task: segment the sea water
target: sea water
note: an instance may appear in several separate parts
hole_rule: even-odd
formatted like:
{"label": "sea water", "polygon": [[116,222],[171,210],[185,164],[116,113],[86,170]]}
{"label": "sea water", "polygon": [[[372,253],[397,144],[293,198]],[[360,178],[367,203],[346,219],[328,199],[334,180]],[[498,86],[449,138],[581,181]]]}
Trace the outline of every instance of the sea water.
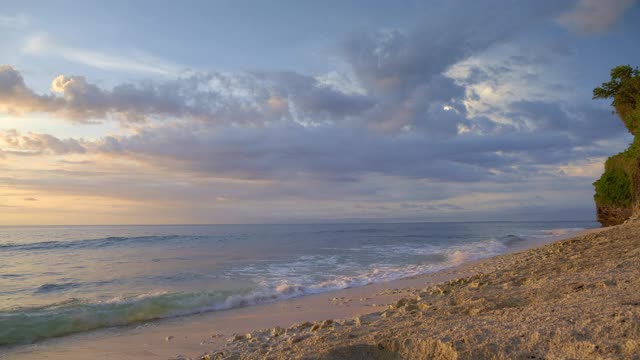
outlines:
{"label": "sea water", "polygon": [[24,343],[112,326],[121,326],[164,318],[235,308],[428,273],[458,265],[465,262],[509,252],[530,242],[557,235],[563,232],[596,227],[594,222],[494,222],[486,223],[325,224],[307,225],[209,225],[0,227],[0,346]]}

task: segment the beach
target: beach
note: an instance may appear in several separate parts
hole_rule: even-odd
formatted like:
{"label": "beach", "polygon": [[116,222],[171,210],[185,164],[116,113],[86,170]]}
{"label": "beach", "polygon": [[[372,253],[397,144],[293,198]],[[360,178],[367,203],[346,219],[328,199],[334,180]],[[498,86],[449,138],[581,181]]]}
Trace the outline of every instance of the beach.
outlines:
{"label": "beach", "polygon": [[630,224],[612,228],[590,230],[568,240],[560,240],[548,245],[529,243],[532,249],[471,262],[438,272],[387,282],[312,295],[261,305],[158,321],[122,328],[112,328],[4,350],[2,357],[14,359],[98,359],[307,358],[421,358],[428,355],[444,358],[604,358],[632,358],[639,350],[640,333],[638,285],[640,225]]}
{"label": "beach", "polygon": [[540,359],[574,359],[617,358],[634,359],[640,356],[640,243],[640,224],[633,223],[583,235],[519,253],[500,256],[487,261],[472,270],[475,274],[431,286],[403,289],[403,298],[378,312],[349,319],[297,324],[286,329],[274,328],[232,337],[223,349],[204,358],[232,359],[236,358],[405,359],[508,359],[517,358]]}

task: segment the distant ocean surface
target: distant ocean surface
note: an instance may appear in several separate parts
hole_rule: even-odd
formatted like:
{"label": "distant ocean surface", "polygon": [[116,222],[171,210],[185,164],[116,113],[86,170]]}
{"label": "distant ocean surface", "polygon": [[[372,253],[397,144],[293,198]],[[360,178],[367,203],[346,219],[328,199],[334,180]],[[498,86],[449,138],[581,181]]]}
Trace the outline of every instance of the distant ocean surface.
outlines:
{"label": "distant ocean surface", "polygon": [[21,227],[0,227],[0,345],[23,343],[106,327],[127,325],[162,318],[222,310],[395,279],[437,271],[469,261],[508,252],[530,241],[597,226],[596,222],[494,222],[490,223],[434,223],[289,225],[89,226]]}

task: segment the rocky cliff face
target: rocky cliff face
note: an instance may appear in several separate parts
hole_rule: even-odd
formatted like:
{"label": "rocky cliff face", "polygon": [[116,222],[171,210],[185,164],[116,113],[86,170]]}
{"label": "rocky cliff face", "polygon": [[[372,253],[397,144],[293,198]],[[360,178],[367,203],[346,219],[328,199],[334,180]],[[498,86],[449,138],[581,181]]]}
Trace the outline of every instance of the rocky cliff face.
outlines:
{"label": "rocky cliff face", "polygon": [[627,220],[631,217],[633,213],[632,209],[610,205],[596,203],[597,213],[597,221],[604,227],[612,226],[624,223]]}

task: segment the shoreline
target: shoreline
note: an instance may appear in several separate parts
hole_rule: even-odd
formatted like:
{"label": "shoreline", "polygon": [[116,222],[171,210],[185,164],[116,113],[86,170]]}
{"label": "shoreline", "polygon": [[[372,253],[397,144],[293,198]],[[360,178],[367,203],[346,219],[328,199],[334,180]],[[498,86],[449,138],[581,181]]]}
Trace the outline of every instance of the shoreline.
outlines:
{"label": "shoreline", "polygon": [[494,271],[501,266],[499,258],[564,240],[610,229],[606,228],[597,228],[561,234],[548,238],[530,239],[506,254],[466,262],[448,269],[401,279],[299,297],[245,307],[153,321],[134,326],[96,330],[53,339],[48,339],[28,345],[19,345],[0,350],[0,359],[84,359],[88,357],[96,358],[141,359],[170,359],[181,355],[187,358],[197,358],[202,354],[224,346],[228,338],[234,334],[242,334],[259,328],[286,327],[296,322],[351,318],[382,311],[389,304],[393,303],[417,289],[476,274]]}

